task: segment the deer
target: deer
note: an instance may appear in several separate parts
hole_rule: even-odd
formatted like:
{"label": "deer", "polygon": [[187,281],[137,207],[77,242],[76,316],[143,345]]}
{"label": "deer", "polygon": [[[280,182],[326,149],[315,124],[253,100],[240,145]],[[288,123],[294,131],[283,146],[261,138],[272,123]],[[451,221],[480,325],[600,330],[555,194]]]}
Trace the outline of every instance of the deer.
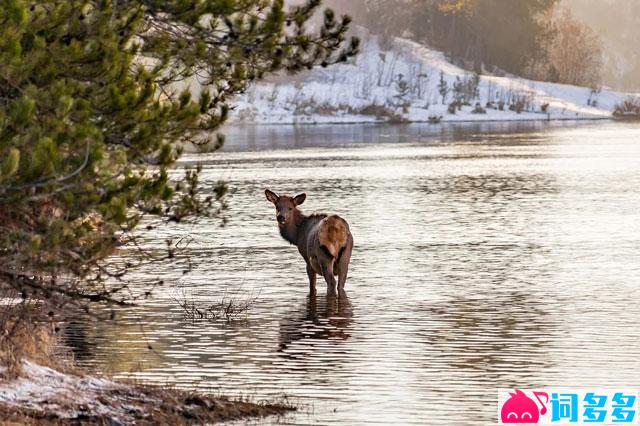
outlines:
{"label": "deer", "polygon": [[295,245],[305,261],[311,295],[315,293],[317,275],[323,276],[327,284],[327,296],[333,296],[336,292],[336,276],[338,277],[337,288],[340,297],[347,297],[344,288],[347,278],[348,270],[353,247],[353,238],[348,223],[338,215],[318,214],[305,215],[298,207],[306,200],[306,193],[299,194],[293,197],[286,195],[279,195],[266,188],[265,193],[267,200],[274,204],[276,211],[276,219],[280,235],[291,244]]}

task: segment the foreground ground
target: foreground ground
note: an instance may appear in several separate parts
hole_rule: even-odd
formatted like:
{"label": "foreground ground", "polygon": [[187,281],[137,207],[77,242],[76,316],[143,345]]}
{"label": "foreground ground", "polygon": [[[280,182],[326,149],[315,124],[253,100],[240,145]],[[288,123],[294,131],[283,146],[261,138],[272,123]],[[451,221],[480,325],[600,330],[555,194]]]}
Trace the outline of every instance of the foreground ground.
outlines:
{"label": "foreground ground", "polygon": [[283,414],[294,408],[279,404],[255,403],[192,393],[169,388],[116,382],[101,378],[61,372],[26,361],[25,360],[20,377],[0,381],[0,423],[4,425],[65,425],[88,424],[121,425],[171,424],[176,425],[213,423],[247,417],[260,417]]}

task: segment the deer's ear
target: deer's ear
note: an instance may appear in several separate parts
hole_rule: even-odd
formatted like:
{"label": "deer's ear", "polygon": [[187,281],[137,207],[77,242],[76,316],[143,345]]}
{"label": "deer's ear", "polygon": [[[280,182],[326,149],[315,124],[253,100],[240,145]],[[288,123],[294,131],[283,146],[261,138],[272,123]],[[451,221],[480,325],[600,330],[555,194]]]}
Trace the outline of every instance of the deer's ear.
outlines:
{"label": "deer's ear", "polygon": [[277,194],[273,192],[268,189],[265,189],[265,193],[267,200],[275,204],[279,198]]}
{"label": "deer's ear", "polygon": [[304,202],[306,198],[306,194],[304,193],[298,195],[293,198],[293,201],[296,206],[300,205]]}

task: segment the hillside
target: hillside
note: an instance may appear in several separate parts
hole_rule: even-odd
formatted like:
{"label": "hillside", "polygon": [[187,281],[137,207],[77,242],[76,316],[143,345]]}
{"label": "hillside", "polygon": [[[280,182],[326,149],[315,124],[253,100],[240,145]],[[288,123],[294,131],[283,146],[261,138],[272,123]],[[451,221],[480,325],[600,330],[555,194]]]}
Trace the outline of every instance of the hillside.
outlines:
{"label": "hillside", "polygon": [[[230,119],[230,123],[328,123],[390,121],[405,122],[425,122],[431,117],[442,117],[442,121],[581,119],[610,118],[614,105],[630,95],[604,89],[596,91],[589,88],[527,80],[514,77],[481,76],[476,80],[473,74],[448,62],[444,54],[405,39],[395,38],[389,51],[381,49],[376,37],[364,37],[360,55],[349,63],[314,69],[287,81],[261,82],[250,87],[245,94],[236,98],[233,103],[235,107]],[[444,103],[439,91],[441,74],[449,90]],[[455,96],[461,101],[453,114],[447,111]],[[453,90],[454,84],[461,88],[457,93]]]}

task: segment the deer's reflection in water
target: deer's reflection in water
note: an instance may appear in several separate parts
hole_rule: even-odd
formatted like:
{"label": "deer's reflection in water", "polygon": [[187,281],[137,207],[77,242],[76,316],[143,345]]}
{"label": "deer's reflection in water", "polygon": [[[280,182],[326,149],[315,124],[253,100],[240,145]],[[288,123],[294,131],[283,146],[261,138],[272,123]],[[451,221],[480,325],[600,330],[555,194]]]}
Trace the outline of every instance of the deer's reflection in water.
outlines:
{"label": "deer's reflection in water", "polygon": [[95,336],[90,335],[91,329],[89,324],[81,320],[72,319],[64,324],[62,328],[62,343],[72,351],[75,360],[80,361],[91,359],[95,356],[96,349]]}
{"label": "deer's reflection in water", "polygon": [[318,346],[323,345],[329,341],[347,340],[350,336],[350,326],[353,316],[352,304],[344,291],[341,297],[318,295],[314,292],[308,295],[305,302],[299,310],[293,312],[291,316],[282,320],[280,324],[279,351],[287,356],[296,357],[312,351]]}

